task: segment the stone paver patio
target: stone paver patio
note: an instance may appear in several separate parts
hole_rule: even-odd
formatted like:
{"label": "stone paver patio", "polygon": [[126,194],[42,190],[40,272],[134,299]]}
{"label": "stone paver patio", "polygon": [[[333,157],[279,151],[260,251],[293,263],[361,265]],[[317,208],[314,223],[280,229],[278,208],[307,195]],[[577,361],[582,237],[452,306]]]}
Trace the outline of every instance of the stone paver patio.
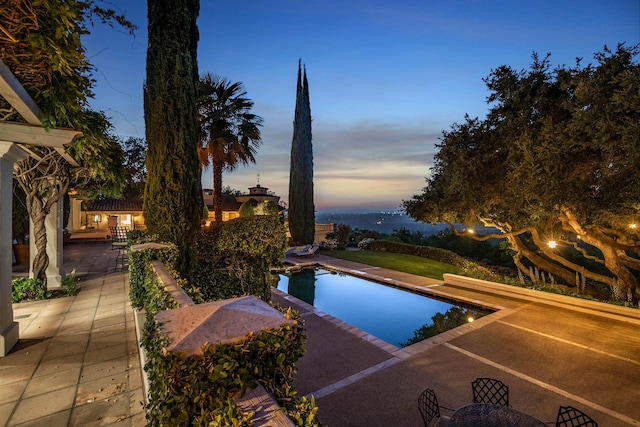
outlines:
{"label": "stone paver patio", "polygon": [[144,426],[146,422],[142,404],[143,398],[141,374],[132,310],[129,303],[127,272],[115,267],[117,251],[112,251],[110,243],[74,244],[64,247],[64,263],[67,273],[75,268],[81,290],[77,296],[41,301],[13,304],[14,318],[20,325],[20,341],[6,357],[0,359],[0,425],[13,426],[96,426],[107,425]]}

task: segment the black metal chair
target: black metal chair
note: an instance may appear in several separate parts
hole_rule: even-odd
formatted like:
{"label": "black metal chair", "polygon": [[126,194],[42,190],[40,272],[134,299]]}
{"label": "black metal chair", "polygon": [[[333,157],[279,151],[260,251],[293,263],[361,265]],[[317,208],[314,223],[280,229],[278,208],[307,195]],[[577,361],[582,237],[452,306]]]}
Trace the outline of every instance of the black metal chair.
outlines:
{"label": "black metal chair", "polygon": [[593,419],[583,412],[571,406],[560,406],[557,416],[556,423],[556,427],[597,427],[598,425]]}
{"label": "black metal chair", "polygon": [[473,400],[474,403],[487,403],[505,406],[510,406],[509,401],[509,388],[499,380],[488,378],[478,378],[472,382]]}
{"label": "black metal chair", "polygon": [[[440,415],[440,407],[434,391],[429,388],[427,388],[421,392],[418,398],[418,406],[424,422],[424,427],[435,427],[448,425],[449,417],[443,416]],[[449,408],[443,407],[445,409],[449,410]]]}
{"label": "black metal chair", "polygon": [[124,269],[124,258],[126,250],[127,242],[127,235],[128,229],[124,227],[114,226],[109,227],[111,235],[112,243],[112,250],[118,248],[119,252],[116,258],[116,269],[119,263]]}

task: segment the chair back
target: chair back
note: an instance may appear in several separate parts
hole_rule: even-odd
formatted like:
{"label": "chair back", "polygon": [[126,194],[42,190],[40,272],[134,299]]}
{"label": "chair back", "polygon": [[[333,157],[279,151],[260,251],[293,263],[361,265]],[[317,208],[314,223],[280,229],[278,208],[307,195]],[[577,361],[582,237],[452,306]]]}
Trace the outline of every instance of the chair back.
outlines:
{"label": "chair back", "polygon": [[429,424],[434,418],[438,418],[440,414],[438,402],[435,393],[432,389],[427,388],[421,392],[418,398],[418,407],[423,419],[425,427],[429,425]]}
{"label": "chair back", "polygon": [[560,406],[558,411],[556,423],[556,427],[597,427],[597,423],[590,417],[583,412],[571,406]]}
{"label": "chair back", "polygon": [[499,380],[488,378],[478,378],[472,382],[473,400],[474,403],[487,403],[505,406],[509,406],[509,390],[507,386]]}
{"label": "chair back", "polygon": [[109,227],[111,235],[112,241],[115,242],[127,242],[127,238],[126,234],[128,230],[126,227],[112,226],[110,227]]}

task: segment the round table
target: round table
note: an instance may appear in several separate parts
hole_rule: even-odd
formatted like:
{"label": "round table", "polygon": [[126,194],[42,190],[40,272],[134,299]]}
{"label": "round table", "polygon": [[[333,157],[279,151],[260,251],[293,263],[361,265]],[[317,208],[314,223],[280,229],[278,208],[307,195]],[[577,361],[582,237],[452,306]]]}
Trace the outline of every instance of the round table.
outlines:
{"label": "round table", "polygon": [[470,426],[499,427],[508,427],[512,426],[527,427],[548,427],[547,424],[531,416],[509,407],[499,405],[478,403],[475,403],[455,410],[449,421],[449,426],[462,427]]}

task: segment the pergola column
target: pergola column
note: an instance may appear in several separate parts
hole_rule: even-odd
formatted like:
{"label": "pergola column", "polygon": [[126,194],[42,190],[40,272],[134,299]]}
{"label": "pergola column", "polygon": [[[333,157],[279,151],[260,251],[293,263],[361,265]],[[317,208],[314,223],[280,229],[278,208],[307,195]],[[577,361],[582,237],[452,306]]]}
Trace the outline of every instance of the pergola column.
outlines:
{"label": "pergola column", "polygon": [[47,241],[46,250],[49,260],[49,264],[46,271],[47,283],[47,289],[54,289],[60,288],[62,279],[65,275],[63,264],[63,207],[64,203],[62,197],[52,208],[50,212],[45,219],[45,227],[47,235]]}
{"label": "pergola column", "polygon": [[13,320],[12,299],[12,201],[13,194],[12,181],[14,163],[25,159],[28,156],[26,152],[10,142],[0,141],[0,357],[5,357],[17,342],[19,337],[19,330],[18,323]]}
{"label": "pergola column", "polygon": [[[63,199],[60,199],[52,208],[45,218],[45,228],[47,241],[45,250],[48,257],[49,263],[45,272],[47,279],[47,289],[56,289],[60,288],[62,279],[65,275],[63,264]],[[29,275],[32,279],[34,277],[33,270],[33,264],[37,251],[34,238],[30,238],[29,247],[30,245]],[[30,236],[34,236],[33,223],[30,218],[29,223],[30,223],[29,232]]]}

